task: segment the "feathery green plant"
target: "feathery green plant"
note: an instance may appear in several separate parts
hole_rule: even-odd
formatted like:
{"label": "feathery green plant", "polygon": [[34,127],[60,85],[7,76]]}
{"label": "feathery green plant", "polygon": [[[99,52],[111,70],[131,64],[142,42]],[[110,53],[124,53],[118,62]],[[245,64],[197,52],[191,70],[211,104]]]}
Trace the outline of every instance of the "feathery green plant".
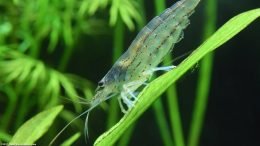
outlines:
{"label": "feathery green plant", "polygon": [[[85,98],[89,98],[93,96],[93,87],[91,82],[87,80],[72,74],[65,74],[69,62],[77,46],[79,39],[82,35],[96,35],[107,31],[103,30],[108,28],[106,22],[103,17],[93,17],[95,13],[104,9],[109,8],[110,14],[110,25],[115,26],[118,20],[122,20],[122,25],[126,24],[129,29],[134,29],[134,22],[143,23],[139,12],[138,3],[135,1],[113,0],[101,0],[97,1],[91,0],[80,0],[80,1],[66,0],[62,1],[56,0],[21,1],[15,0],[13,1],[0,1],[1,12],[0,17],[0,90],[1,102],[7,103],[1,117],[1,122],[0,126],[1,134],[0,140],[4,140],[10,134],[6,131],[15,130],[29,117],[28,113],[32,111],[36,112],[36,110],[40,111],[46,108],[49,108],[58,104],[64,99],[61,97],[68,97],[72,102],[77,112],[83,111],[81,105],[78,101],[80,96]],[[66,120],[71,120],[70,111],[62,112],[62,117]],[[14,124],[10,124],[15,113],[17,115]],[[47,59],[53,56],[55,56],[54,62]]]}

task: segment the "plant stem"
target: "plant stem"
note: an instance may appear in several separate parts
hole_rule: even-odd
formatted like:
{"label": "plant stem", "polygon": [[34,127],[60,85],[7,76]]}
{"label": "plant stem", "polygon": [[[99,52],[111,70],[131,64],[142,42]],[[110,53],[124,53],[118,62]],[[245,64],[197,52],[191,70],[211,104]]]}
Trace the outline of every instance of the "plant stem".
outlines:
{"label": "plant stem", "polygon": [[[113,58],[113,62],[115,62],[119,57],[122,54],[124,45],[124,37],[125,27],[121,19],[119,18],[115,26],[114,33],[114,39]],[[116,123],[119,118],[119,110],[118,103],[116,98],[112,98],[110,102],[110,110],[109,108],[108,114],[107,127],[108,129]]]}
{"label": "plant stem", "polygon": [[[201,62],[201,66],[199,72],[196,100],[195,99],[194,107],[189,135],[188,144],[188,146],[198,146],[202,128],[203,123],[205,115],[206,109],[209,93],[210,88],[211,76],[213,61],[213,53],[210,53],[204,57]],[[216,7],[217,1],[215,0],[208,0],[204,2],[206,7],[205,12],[205,24],[203,38],[204,40],[210,36],[212,34],[213,34],[216,28],[216,18],[217,20]]]}
{"label": "plant stem", "polygon": [[159,128],[164,145],[165,146],[173,146],[173,140],[172,140],[170,132],[166,118],[166,114],[165,116],[163,109],[163,105],[162,100],[160,100],[158,99],[155,103],[154,101],[153,107],[155,112],[156,118]]}
{"label": "plant stem", "polygon": [[[135,123],[133,124],[129,127],[125,133],[120,139],[118,143],[118,146],[125,146],[129,145],[129,142],[135,128]],[[138,31],[139,30],[141,30],[145,24],[146,21],[145,16],[144,6],[144,2],[143,0],[139,0],[138,3],[140,6],[140,12],[141,16],[143,19],[144,20],[138,23],[137,24]]]}
{"label": "plant stem", "polygon": [[0,126],[2,130],[7,130],[9,125],[10,127],[11,125],[9,124],[13,123],[11,122],[12,118],[14,112],[15,114],[15,109],[17,102],[18,98],[16,94],[14,88],[9,85],[5,85],[7,86],[3,86],[3,89],[0,89],[1,90],[3,90],[0,92],[5,92],[6,96],[10,99],[8,99],[9,101],[6,108],[5,112],[1,115],[1,126]]}
{"label": "plant stem", "polygon": [[61,71],[65,71],[66,69],[70,58],[73,53],[73,47],[72,46],[68,46],[64,49],[64,53],[62,55],[61,59],[59,63],[58,69]]}
{"label": "plant stem", "polygon": [[172,129],[171,129],[173,133],[173,137],[175,141],[175,145],[178,146],[183,146],[185,145],[183,132],[182,128],[182,124],[179,110],[178,99],[176,85],[174,84],[169,87],[169,88],[166,92],[167,97],[167,101],[169,110],[171,126]]}
{"label": "plant stem", "polygon": [[[185,145],[184,138],[183,134],[181,121],[179,109],[178,102],[177,92],[175,84],[172,84],[166,92],[167,97],[167,101],[169,109],[171,125],[172,128],[173,138],[176,146],[183,146]],[[159,0],[155,0],[156,12],[157,14],[161,13],[164,9],[166,9],[165,3],[163,0],[157,1]],[[166,56],[163,62],[163,63],[165,66],[167,62],[171,62],[172,58],[170,54]]]}

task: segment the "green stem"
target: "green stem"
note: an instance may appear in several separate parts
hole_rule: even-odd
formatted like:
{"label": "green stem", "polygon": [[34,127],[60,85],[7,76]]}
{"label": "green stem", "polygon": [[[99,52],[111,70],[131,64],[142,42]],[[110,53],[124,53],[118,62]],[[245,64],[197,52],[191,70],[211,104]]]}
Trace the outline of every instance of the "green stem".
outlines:
{"label": "green stem", "polygon": [[59,64],[58,69],[61,71],[65,71],[68,64],[69,60],[71,57],[73,53],[73,47],[71,46],[67,46],[65,49],[63,54],[62,55],[61,60]]}
{"label": "green stem", "polygon": [[[208,98],[210,87],[211,80],[211,76],[213,61],[213,53],[211,53],[204,57],[204,58],[201,62],[201,66],[200,68],[198,80],[197,91],[196,99],[194,105],[193,115],[188,139],[188,146],[198,146],[204,119],[205,115]],[[213,34],[216,28],[216,18],[217,20],[216,7],[217,1],[215,0],[208,0],[206,1],[205,2],[205,21],[204,33],[203,37],[204,39],[208,38],[211,34]]]}
{"label": "green stem", "polygon": [[159,99],[153,104],[154,112],[155,110],[156,119],[159,127],[160,133],[161,131],[161,136],[163,140],[164,146],[173,146],[173,141],[171,137],[170,131],[168,125],[165,114],[164,113],[162,100],[159,100]]}
{"label": "green stem", "polygon": [[1,117],[0,126],[2,130],[7,130],[9,125],[10,127],[11,125],[9,124],[13,123],[11,121],[13,113],[15,113],[16,106],[15,105],[17,104],[17,100],[18,98],[13,88],[14,87],[12,87],[8,85],[7,85],[3,87],[2,91],[6,93],[6,95],[9,99],[9,101],[6,109],[4,113]]}
{"label": "green stem", "polygon": [[[176,87],[174,84],[170,86],[166,93],[167,97],[167,101],[169,109],[171,125],[172,128],[173,138],[176,146],[183,146],[185,145],[181,121],[180,114],[179,110],[177,92]],[[160,1],[156,0],[155,0],[156,12],[158,14],[162,12],[166,7],[165,2],[161,0]],[[172,59],[171,55],[167,55],[164,60],[163,64],[165,65],[168,63],[166,62],[171,62]]]}
{"label": "green stem", "polygon": [[[114,38],[113,58],[113,62],[115,62],[119,57],[122,54],[124,45],[124,36],[125,28],[123,23],[121,19],[118,19],[118,21],[115,27]],[[107,128],[109,129],[112,126],[118,121],[119,117],[119,110],[118,103],[116,98],[112,98],[110,102],[110,108],[108,112]]]}
{"label": "green stem", "polygon": [[[125,133],[120,139],[118,143],[118,146],[125,146],[129,145],[129,142],[135,128],[135,124],[134,124],[130,126]],[[141,10],[140,12],[141,16],[143,19],[143,21],[142,22],[137,24],[138,30],[141,30],[145,24],[146,21],[145,16],[144,6],[144,2],[143,0],[139,0],[138,3],[140,6],[140,10]]]}
{"label": "green stem", "polygon": [[183,132],[182,128],[182,124],[179,110],[178,99],[176,85],[174,84],[169,87],[169,88],[166,92],[167,97],[167,101],[169,110],[171,126],[173,134],[173,138],[175,141],[175,145],[178,146],[183,146],[185,145]]}
{"label": "green stem", "polygon": [[63,54],[62,55],[60,63],[58,67],[59,70],[61,71],[65,71],[67,67],[69,61],[74,51],[75,41],[73,37],[77,37],[72,32],[72,21],[71,23],[72,19],[73,7],[73,2],[71,0],[66,2],[67,6],[65,7],[67,8],[65,12],[63,13],[62,17],[64,21],[63,28],[62,26],[63,32],[63,36],[65,45],[65,49]]}
{"label": "green stem", "polygon": [[37,35],[35,40],[30,43],[32,43],[30,51],[30,54],[28,54],[32,57],[37,59],[39,57],[40,49],[38,45],[39,44],[41,44],[41,41],[38,39]]}
{"label": "green stem", "polygon": [[17,114],[16,119],[16,121],[14,125],[15,129],[16,129],[21,126],[23,122],[24,122],[27,115],[28,114],[31,107],[32,102],[31,104],[30,102],[31,98],[29,94],[28,93],[28,92],[23,94],[23,93],[20,92],[22,91],[18,91],[18,95],[22,95],[20,96],[22,97],[17,109],[19,109],[16,114]]}

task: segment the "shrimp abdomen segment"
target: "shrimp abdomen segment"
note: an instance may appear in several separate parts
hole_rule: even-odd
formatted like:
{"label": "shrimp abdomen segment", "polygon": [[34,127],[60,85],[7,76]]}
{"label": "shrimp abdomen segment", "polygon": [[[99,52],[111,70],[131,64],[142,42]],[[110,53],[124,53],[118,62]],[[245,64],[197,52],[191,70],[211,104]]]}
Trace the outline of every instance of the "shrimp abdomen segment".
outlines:
{"label": "shrimp abdomen segment", "polygon": [[[181,21],[176,22],[172,20],[169,20],[169,22],[163,21],[158,15],[153,22],[161,22],[162,24],[158,26],[156,30],[150,35],[147,38],[142,46],[142,50],[141,48],[136,54],[131,61],[131,65],[128,67],[127,72],[127,76],[128,74],[135,80],[142,77],[139,77],[143,74],[142,73],[155,67],[161,62],[164,56],[168,54],[176,43],[180,41],[183,37],[183,30],[189,23],[188,17],[187,16],[183,16]],[[131,72],[135,72],[136,77],[132,77],[135,76],[131,74]],[[172,21],[173,25],[168,23]]]}

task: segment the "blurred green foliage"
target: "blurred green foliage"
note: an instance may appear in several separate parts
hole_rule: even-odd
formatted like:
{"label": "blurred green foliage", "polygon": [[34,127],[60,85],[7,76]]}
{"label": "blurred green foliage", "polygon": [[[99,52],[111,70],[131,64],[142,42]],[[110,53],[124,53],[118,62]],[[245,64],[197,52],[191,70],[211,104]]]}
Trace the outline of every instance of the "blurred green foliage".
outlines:
{"label": "blurred green foliage", "polygon": [[[114,0],[81,0],[77,1],[73,0],[37,0],[33,1],[25,0],[1,0],[0,3],[0,99],[2,104],[0,128],[1,132],[0,141],[8,141],[8,135],[12,135],[23,122],[33,114],[61,103],[67,98],[71,100],[77,113],[82,111],[82,102],[87,103],[93,95],[94,85],[88,80],[72,74],[65,73],[69,62],[74,52],[77,48],[77,44],[81,35],[95,35],[105,33],[110,26],[114,27],[120,18],[126,26],[132,30],[136,27],[134,23],[141,23],[142,19],[140,14],[138,2],[134,1]],[[75,115],[70,112],[65,110],[61,115],[65,120],[70,121]],[[96,15],[100,11],[109,11],[109,21],[105,17]],[[55,56],[54,60],[48,59]],[[85,97],[83,99],[78,97]]]}

